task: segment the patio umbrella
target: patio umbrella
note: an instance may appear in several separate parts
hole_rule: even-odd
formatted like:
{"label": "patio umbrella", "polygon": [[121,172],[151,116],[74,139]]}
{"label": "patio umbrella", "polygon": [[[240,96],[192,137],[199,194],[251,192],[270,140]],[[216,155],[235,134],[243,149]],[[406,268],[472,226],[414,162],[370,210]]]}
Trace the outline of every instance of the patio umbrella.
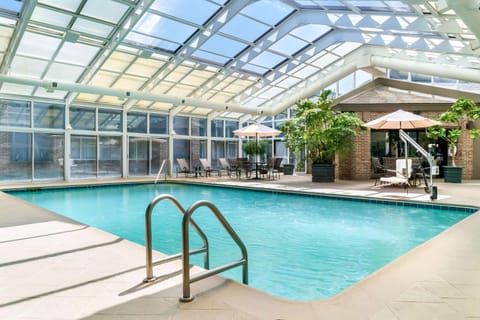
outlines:
{"label": "patio umbrella", "polygon": [[373,129],[411,129],[426,128],[435,125],[440,124],[439,122],[431,119],[427,118],[400,109],[396,111],[383,116],[379,118],[366,123],[365,126],[369,127]]}
{"label": "patio umbrella", "polygon": [[[253,124],[233,131],[234,135],[239,136],[251,136],[251,137],[255,136],[256,146],[257,148],[258,144],[258,137],[275,136],[280,135],[281,131],[264,125],[259,123],[255,123]],[[256,179],[258,179],[258,170],[256,170]]]}

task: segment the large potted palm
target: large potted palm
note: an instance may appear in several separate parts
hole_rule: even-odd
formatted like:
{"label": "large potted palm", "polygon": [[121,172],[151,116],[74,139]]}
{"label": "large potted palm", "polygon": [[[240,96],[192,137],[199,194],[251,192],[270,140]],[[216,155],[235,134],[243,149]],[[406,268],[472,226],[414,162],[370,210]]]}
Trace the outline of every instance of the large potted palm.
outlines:
{"label": "large potted palm", "polygon": [[427,135],[430,138],[438,139],[440,138],[446,140],[448,144],[448,154],[451,160],[451,165],[444,166],[444,181],[447,182],[460,183],[462,180],[462,175],[463,167],[456,165],[456,159],[458,148],[458,141],[462,134],[462,131],[466,130],[472,139],[478,138],[480,135],[480,129],[469,128],[469,122],[474,121],[480,118],[480,107],[476,105],[473,100],[462,97],[459,97],[455,102],[446,112],[442,113],[438,120],[452,128],[446,129],[442,124],[433,126],[428,128]]}
{"label": "large potted palm", "polygon": [[353,144],[352,136],[358,135],[360,131],[366,129],[363,125],[362,121],[355,113],[345,112],[344,113],[331,110],[334,100],[330,98],[331,90],[326,90],[322,92],[317,100],[306,99],[298,101],[294,109],[295,116],[286,122],[280,129],[285,132],[286,145],[296,154],[298,154],[305,149],[307,159],[312,163],[312,182],[333,182],[335,179],[335,156],[337,153],[347,151]]}

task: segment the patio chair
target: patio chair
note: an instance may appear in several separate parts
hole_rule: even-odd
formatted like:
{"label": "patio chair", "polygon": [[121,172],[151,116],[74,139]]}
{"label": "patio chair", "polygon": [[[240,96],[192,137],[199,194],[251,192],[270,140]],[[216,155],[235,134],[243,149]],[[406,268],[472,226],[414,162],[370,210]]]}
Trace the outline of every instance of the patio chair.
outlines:
{"label": "patio chair", "polygon": [[427,177],[426,171],[423,167],[421,163],[421,159],[419,158],[413,158],[412,161],[412,168],[411,181],[413,185],[413,186],[417,186],[417,182],[418,183],[419,187],[422,183]]}
{"label": "patio chair", "polygon": [[237,159],[238,163],[238,178],[241,178],[241,172],[244,171],[245,173],[246,178],[252,177],[251,176],[253,170],[251,164],[248,159],[249,158],[239,158]]}
{"label": "patio chair", "polygon": [[176,176],[177,178],[179,173],[184,174],[186,178],[187,177],[190,175],[193,175],[191,176],[198,174],[194,171],[191,171],[188,163],[186,159],[184,158],[177,158],[176,161],[178,165],[176,169]]}
{"label": "patio chair", "polygon": [[380,180],[383,186],[396,185],[400,185],[407,189],[410,185],[410,181],[413,170],[412,169],[412,159],[396,159],[396,176],[386,177],[381,177]]}
{"label": "patio chair", "polygon": [[371,174],[371,178],[375,180],[374,185],[375,187],[380,180],[380,178],[387,177],[395,176],[396,174],[396,170],[386,169],[381,163],[378,157],[372,157],[371,160],[371,170],[372,168]]}
{"label": "patio chair", "polygon": [[278,179],[279,181],[280,177],[279,173],[280,171],[280,164],[282,160],[282,158],[278,158],[273,157],[275,158],[271,158],[268,160],[267,169],[266,167],[267,172],[266,173],[269,180],[273,180]]}

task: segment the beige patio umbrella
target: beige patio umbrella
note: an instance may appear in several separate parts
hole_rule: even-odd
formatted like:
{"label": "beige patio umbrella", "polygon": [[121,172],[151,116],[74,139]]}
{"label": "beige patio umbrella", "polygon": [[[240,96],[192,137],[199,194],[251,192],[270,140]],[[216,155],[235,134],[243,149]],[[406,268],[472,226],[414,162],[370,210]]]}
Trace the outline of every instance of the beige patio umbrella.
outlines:
{"label": "beige patio umbrella", "polygon": [[[259,123],[255,123],[253,124],[233,131],[234,135],[239,136],[249,136],[253,137],[254,135],[256,142],[256,148],[258,144],[258,137],[277,136],[281,133],[281,131],[264,125]],[[256,179],[258,179],[258,170],[254,170],[256,171]]]}
{"label": "beige patio umbrella", "polygon": [[365,126],[369,127],[373,129],[411,129],[426,128],[435,125],[440,124],[439,122],[434,120],[417,115],[410,112],[400,109],[396,111],[383,116],[379,118],[366,123]]}

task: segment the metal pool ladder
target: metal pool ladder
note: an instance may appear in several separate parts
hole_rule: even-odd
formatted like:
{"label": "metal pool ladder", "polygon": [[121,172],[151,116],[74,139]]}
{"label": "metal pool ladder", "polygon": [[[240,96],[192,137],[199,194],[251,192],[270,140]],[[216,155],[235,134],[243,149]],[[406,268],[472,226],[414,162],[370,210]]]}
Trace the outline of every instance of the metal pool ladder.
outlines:
{"label": "metal pool ladder", "polygon": [[[190,291],[190,284],[235,267],[242,265],[242,280],[244,284],[248,284],[248,259],[246,247],[240,238],[215,205],[209,201],[201,200],[193,203],[186,211],[174,196],[167,194],[162,194],[155,197],[149,204],[146,210],[145,217],[146,241],[146,271],[147,275],[143,282],[151,282],[157,280],[153,273],[153,266],[182,258],[182,271],[183,295],[178,299],[182,302],[189,302],[193,300]],[[183,215],[182,224],[182,252],[153,261],[152,260],[152,243],[151,220],[152,213],[154,208],[157,203],[165,199],[170,200]],[[242,254],[242,258],[209,270],[209,248],[207,236],[191,217],[196,209],[201,207],[208,207],[238,246]],[[205,270],[192,276],[190,274],[190,255],[199,253],[203,253]],[[203,243],[203,247],[190,250],[189,245],[189,225],[191,225],[201,238]]]}

